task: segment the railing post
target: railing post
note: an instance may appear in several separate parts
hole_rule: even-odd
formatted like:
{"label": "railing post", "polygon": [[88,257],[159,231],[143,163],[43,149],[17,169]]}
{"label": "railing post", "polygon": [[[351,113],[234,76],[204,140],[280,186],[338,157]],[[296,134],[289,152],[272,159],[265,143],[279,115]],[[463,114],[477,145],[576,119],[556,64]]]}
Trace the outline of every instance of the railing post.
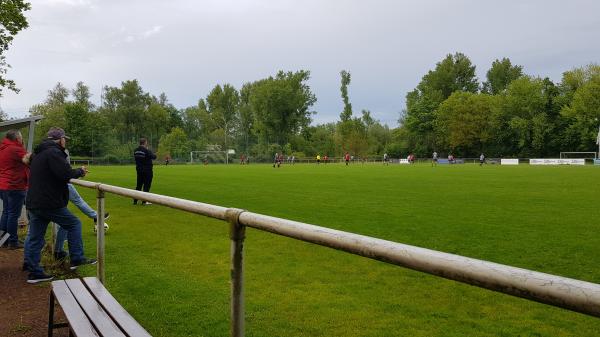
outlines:
{"label": "railing post", "polygon": [[105,281],[105,231],[104,227],[105,203],[105,193],[98,189],[97,194],[97,215],[96,224],[97,246],[97,277],[103,285]]}
{"label": "railing post", "polygon": [[232,208],[228,208],[226,212],[225,216],[230,225],[231,255],[231,337],[243,337],[245,332],[244,329],[244,282],[243,259],[243,247],[245,236],[245,226],[239,223],[239,216],[244,210]]}

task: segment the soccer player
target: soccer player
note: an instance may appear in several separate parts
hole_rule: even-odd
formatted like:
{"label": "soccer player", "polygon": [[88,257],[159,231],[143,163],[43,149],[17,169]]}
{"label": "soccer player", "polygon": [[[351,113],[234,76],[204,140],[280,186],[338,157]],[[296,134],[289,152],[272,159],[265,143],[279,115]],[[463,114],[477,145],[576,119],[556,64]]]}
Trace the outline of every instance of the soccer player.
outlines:
{"label": "soccer player", "polygon": [[479,158],[480,164],[481,167],[485,162],[485,157],[483,153],[482,152]]}
{"label": "soccer player", "polygon": [[384,165],[388,165],[388,154],[386,153],[384,153],[383,157],[383,161]]}
{"label": "soccer player", "polygon": [[434,165],[437,166],[438,157],[438,153],[434,151],[432,155],[432,168]]}
{"label": "soccer player", "polygon": [[344,158],[346,165],[347,166],[349,165],[350,157],[349,153],[347,152],[346,151]]}

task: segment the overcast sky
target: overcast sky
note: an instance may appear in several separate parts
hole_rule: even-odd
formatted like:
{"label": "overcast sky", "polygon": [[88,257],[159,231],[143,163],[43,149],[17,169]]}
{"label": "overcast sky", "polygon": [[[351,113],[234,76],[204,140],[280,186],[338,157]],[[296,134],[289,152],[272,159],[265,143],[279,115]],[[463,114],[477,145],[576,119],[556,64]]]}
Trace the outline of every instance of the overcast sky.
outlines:
{"label": "overcast sky", "polygon": [[27,14],[30,27],[18,34],[6,56],[12,68],[6,76],[15,80],[21,91],[18,95],[5,90],[0,100],[0,107],[12,117],[25,117],[31,105],[43,102],[49,89],[59,82],[71,89],[80,80],[91,88],[94,102],[98,103],[102,85],[117,86],[124,80],[138,79],[144,90],[157,96],[163,91],[177,108],[193,106],[217,84],[230,83],[239,89],[243,83],[257,80],[274,74],[279,70],[311,70],[309,85],[316,96],[314,123],[336,121],[342,109],[339,71],[349,70],[353,78],[348,92],[356,115],[363,109],[370,109],[374,118],[395,128],[400,113],[405,107],[405,94],[416,86],[424,74],[449,53],[464,52],[477,67],[478,76],[482,81],[494,58],[509,57],[514,64],[523,65],[526,73],[559,81],[564,70],[600,62],[600,0],[525,0],[521,1],[447,0],[196,0],[30,0],[32,8]]}

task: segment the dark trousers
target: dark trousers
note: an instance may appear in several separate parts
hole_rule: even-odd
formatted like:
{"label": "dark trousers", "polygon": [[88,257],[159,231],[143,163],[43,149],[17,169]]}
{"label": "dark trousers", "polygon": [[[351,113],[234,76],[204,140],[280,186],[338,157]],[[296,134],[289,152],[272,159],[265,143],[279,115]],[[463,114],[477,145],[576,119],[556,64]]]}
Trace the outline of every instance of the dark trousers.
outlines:
{"label": "dark trousers", "polygon": [[3,209],[0,221],[0,229],[11,234],[8,240],[8,244],[12,244],[14,245],[18,244],[18,238],[17,234],[18,226],[18,222],[26,195],[26,191],[14,190],[0,190],[0,194],[3,204]]}
{"label": "dark trousers", "polygon": [[[151,185],[153,177],[153,172],[150,170],[137,170],[137,177],[136,190],[140,191],[141,189],[145,192],[149,192]],[[137,203],[137,199],[134,199],[134,204]]]}

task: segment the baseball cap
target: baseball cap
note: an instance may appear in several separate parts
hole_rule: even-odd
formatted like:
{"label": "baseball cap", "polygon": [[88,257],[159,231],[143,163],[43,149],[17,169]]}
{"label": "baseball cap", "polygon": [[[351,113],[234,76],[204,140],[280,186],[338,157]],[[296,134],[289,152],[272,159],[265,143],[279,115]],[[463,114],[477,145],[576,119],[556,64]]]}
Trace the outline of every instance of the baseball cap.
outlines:
{"label": "baseball cap", "polygon": [[66,136],[66,135],[63,129],[61,128],[56,127],[52,127],[47,133],[47,138],[51,139],[56,140],[63,138],[70,139],[70,137]]}

